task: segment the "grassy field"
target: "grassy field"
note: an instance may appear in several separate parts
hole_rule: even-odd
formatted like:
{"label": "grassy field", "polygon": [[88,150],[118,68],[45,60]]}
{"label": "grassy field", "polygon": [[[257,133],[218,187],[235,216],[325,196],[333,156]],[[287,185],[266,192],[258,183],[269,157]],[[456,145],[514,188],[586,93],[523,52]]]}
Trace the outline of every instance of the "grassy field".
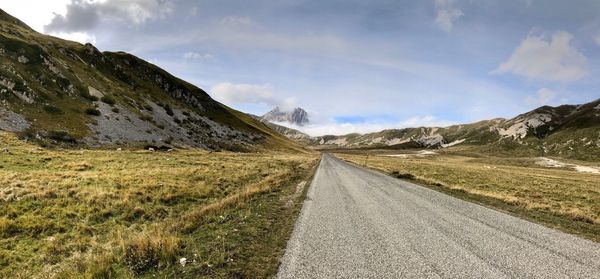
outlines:
{"label": "grassy field", "polygon": [[[580,173],[568,168],[549,168],[536,165],[536,158],[517,158],[485,156],[480,154],[461,155],[460,153],[424,155],[409,152],[398,154],[371,152],[368,161],[364,152],[336,153],[337,157],[362,165],[367,161],[367,166],[400,178],[413,181],[431,188],[454,196],[508,212],[542,224],[585,237],[600,242],[600,174]],[[590,165],[589,161],[581,164]]]}
{"label": "grassy field", "polygon": [[309,178],[318,160],[317,154],[207,152],[196,150],[179,150],[171,152],[96,150],[47,150],[23,143],[10,134],[0,133],[0,147],[9,149],[0,153],[0,278],[113,278],[146,277],[173,278],[264,277],[274,274],[301,204],[304,187],[297,186]]}

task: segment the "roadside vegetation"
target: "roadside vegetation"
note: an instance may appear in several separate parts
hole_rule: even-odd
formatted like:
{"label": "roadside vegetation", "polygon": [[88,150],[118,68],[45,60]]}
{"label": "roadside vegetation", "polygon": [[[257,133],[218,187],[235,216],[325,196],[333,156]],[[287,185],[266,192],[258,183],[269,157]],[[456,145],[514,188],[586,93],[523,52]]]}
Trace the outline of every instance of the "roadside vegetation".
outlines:
{"label": "roadside vegetation", "polygon": [[[375,169],[404,180],[408,180],[451,195],[497,209],[567,232],[576,234],[600,242],[600,174],[584,173],[565,167],[550,167],[539,165],[540,158],[530,157],[496,157],[470,152],[451,151],[422,152],[414,151],[370,151],[368,159],[365,151],[337,153],[335,155],[345,160]],[[598,163],[584,162],[569,160],[570,163],[598,167]]]}
{"label": "roadside vegetation", "polygon": [[212,152],[197,150],[178,150],[171,152],[156,152],[136,150],[50,150],[20,142],[14,135],[0,132],[1,151],[0,156],[0,278],[111,278],[154,277],[165,278],[268,277],[276,272],[278,262],[299,211],[304,191],[300,183],[308,180],[318,161],[317,154],[272,152],[254,153]]}

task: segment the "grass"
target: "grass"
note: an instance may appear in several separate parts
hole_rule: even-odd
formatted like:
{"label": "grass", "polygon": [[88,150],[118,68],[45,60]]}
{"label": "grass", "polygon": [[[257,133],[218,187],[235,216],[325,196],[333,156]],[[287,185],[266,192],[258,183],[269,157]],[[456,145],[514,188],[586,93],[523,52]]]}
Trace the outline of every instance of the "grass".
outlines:
{"label": "grass", "polygon": [[[413,181],[436,190],[467,200],[472,201],[494,208],[567,232],[579,235],[600,243],[600,175],[581,173],[565,168],[547,168],[536,165],[535,158],[519,158],[487,156],[483,154],[474,154],[462,155],[458,153],[423,156],[409,154],[402,157],[383,156],[372,152],[366,166],[400,178]],[[364,166],[366,156],[361,151],[352,153],[336,153],[341,158]],[[583,165],[591,164],[578,162]]]}
{"label": "grass", "polygon": [[[23,143],[8,133],[0,133],[0,141],[11,153],[0,153],[0,278],[48,277],[53,278],[124,278],[141,277],[182,278],[223,277],[268,277],[276,272],[279,259],[298,213],[302,198],[295,195],[297,183],[309,177],[318,160],[316,154],[272,152],[251,153],[209,152],[198,150],[177,150],[173,152],[155,152],[135,150],[49,150]],[[180,263],[181,258],[186,258],[185,266]]]}

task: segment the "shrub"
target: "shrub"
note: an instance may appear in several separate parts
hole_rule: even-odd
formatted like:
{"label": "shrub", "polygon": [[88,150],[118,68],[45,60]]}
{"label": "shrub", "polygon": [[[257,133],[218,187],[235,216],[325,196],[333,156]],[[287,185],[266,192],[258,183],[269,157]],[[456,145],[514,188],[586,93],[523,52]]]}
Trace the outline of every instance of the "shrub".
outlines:
{"label": "shrub", "polygon": [[101,114],[102,113],[98,110],[93,108],[87,108],[85,111],[86,114],[93,116],[100,116]]}
{"label": "shrub", "polygon": [[164,108],[166,112],[169,116],[173,116],[174,114],[174,113],[171,107],[168,104],[164,106]]}
{"label": "shrub", "polygon": [[126,240],[123,246],[124,261],[136,275],[142,274],[151,269],[165,267],[175,263],[180,249],[179,244],[179,239],[172,235],[168,235],[158,229],[149,234],[146,233],[138,235]]}
{"label": "shrub", "polygon": [[48,135],[48,138],[59,142],[63,142],[74,143],[76,142],[75,138],[65,131],[49,131],[47,137]]}
{"label": "shrub", "polygon": [[391,174],[395,177],[400,179],[415,180],[416,178],[413,174],[407,173],[401,173],[397,171],[393,171]]}
{"label": "shrub", "polygon": [[118,108],[114,107],[112,108],[112,112],[117,113],[121,112],[120,111]]}
{"label": "shrub", "polygon": [[98,97],[91,95],[87,92],[84,91],[80,91],[80,96],[82,96],[82,97],[91,101],[98,101],[99,99]]}
{"label": "shrub", "polygon": [[63,114],[63,112],[60,108],[50,105],[45,105],[43,108],[47,113],[57,115]]}
{"label": "shrub", "polygon": [[100,100],[105,103],[112,106],[116,103],[115,99],[111,96],[103,96]]}

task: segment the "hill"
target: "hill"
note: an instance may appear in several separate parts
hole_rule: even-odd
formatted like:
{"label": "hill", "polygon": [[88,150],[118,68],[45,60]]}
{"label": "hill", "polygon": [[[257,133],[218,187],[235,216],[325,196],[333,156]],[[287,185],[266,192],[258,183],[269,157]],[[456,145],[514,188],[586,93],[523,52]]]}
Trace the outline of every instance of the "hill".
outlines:
{"label": "hill", "polygon": [[38,33],[0,9],[0,129],[15,132],[23,139],[39,141],[44,144],[98,146],[109,145],[151,145],[171,147],[196,147],[210,149],[247,150],[258,148],[298,148],[297,146],[262,123],[213,100],[205,91],[170,74],[164,70],[133,55],[123,52],[102,52],[90,44],[81,44]]}
{"label": "hill", "polygon": [[557,107],[544,106],[511,119],[499,119],[486,120],[474,123],[444,127],[426,127],[384,130],[379,132],[364,134],[351,134],[339,136],[324,136],[311,138],[309,143],[317,148],[384,148],[388,149],[401,148],[445,148],[453,146],[468,146],[473,149],[496,153],[508,153],[512,155],[542,156],[551,155],[583,159],[597,159],[600,154],[600,99],[589,103],[580,105],[565,105]]}

